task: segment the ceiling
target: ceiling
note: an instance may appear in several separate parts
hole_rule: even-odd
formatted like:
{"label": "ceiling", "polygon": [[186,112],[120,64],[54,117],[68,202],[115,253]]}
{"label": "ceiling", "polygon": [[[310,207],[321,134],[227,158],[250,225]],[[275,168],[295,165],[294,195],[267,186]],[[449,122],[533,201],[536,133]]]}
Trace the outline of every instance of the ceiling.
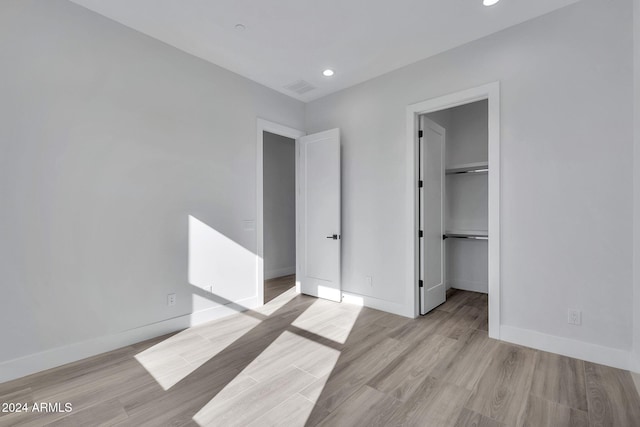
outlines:
{"label": "ceiling", "polygon": [[[302,101],[310,101],[385,73],[568,5],[579,0],[503,0],[495,6],[485,7],[480,0],[95,0],[70,0],[76,3],[161,41]],[[300,95],[284,87],[302,79],[316,88]],[[335,75],[328,79],[321,72],[327,68],[335,69]],[[235,29],[237,23],[247,27],[242,31]]]}

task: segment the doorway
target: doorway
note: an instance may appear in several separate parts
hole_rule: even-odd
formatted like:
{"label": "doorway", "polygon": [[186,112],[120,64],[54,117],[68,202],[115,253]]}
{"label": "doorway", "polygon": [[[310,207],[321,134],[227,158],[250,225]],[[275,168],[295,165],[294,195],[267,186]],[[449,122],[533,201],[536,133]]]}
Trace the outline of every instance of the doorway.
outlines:
{"label": "doorway", "polygon": [[263,217],[264,231],[263,235],[264,265],[264,303],[267,303],[295,286],[296,280],[296,180],[295,139],[263,131]]}
{"label": "doorway", "polygon": [[[256,274],[257,304],[261,305],[281,291],[287,291],[295,281],[295,292],[340,302],[342,300],[341,281],[341,232],[340,129],[333,129],[308,135],[301,131],[258,118],[257,125],[257,201],[256,235],[257,239]],[[277,142],[290,159],[290,144],[294,147],[293,167],[295,172],[292,179],[290,165],[270,164],[272,155],[270,141]],[[266,189],[264,179],[270,179],[275,174],[276,189]],[[290,206],[291,184],[293,188],[294,221],[290,221],[292,213]],[[293,222],[294,241],[291,246],[291,226]],[[265,291],[265,280],[278,279],[266,284],[270,289]],[[283,255],[290,252],[293,245],[293,257]],[[270,245],[274,241],[280,241],[279,246]],[[288,206],[286,213],[281,209],[284,205]],[[279,236],[281,232],[289,237]],[[289,171],[282,173],[285,168]]]}
{"label": "doorway", "polygon": [[411,237],[409,241],[410,250],[414,253],[410,270],[414,315],[424,314],[446,301],[447,289],[452,288],[488,294],[489,316],[489,337],[499,339],[500,318],[500,179],[499,128],[499,83],[486,85],[409,106],[407,110],[407,128],[410,133],[408,154],[411,167],[408,178],[414,197],[411,201]]}
{"label": "doorway", "polygon": [[488,103],[486,99],[426,114],[420,116],[419,154],[420,158],[419,174],[422,184],[419,194],[420,228],[424,233],[420,238],[421,265],[420,270],[420,314],[425,314],[446,301],[448,294],[459,290],[488,295]]}
{"label": "doorway", "polygon": [[[259,306],[265,304],[265,279],[264,244],[265,242],[264,235],[264,159],[265,135],[270,135],[294,141],[294,148],[297,139],[305,135],[305,132],[262,119],[257,119],[257,152],[256,175],[256,205],[257,209],[256,234],[257,251],[256,258],[256,286],[257,302]],[[297,164],[294,151],[294,168],[295,177],[297,177]],[[300,286],[298,281],[295,281],[296,291],[300,293]],[[297,210],[294,219],[294,226],[297,230]],[[297,270],[298,257],[296,252],[294,264]],[[275,288],[282,287],[286,288],[287,284],[278,284]],[[294,198],[295,196],[295,180],[294,182]],[[297,240],[294,252],[297,247]],[[271,298],[272,293],[268,294]]]}

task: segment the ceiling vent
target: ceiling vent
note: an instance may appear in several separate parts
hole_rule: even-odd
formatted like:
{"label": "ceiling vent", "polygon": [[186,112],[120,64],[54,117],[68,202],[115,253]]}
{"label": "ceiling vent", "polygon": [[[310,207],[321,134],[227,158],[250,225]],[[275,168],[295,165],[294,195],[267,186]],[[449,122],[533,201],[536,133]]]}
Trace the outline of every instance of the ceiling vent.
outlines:
{"label": "ceiling vent", "polygon": [[288,90],[296,93],[299,95],[301,95],[308,92],[313,90],[317,88],[312,85],[312,84],[303,80],[299,80],[299,81],[287,85],[283,87]]}

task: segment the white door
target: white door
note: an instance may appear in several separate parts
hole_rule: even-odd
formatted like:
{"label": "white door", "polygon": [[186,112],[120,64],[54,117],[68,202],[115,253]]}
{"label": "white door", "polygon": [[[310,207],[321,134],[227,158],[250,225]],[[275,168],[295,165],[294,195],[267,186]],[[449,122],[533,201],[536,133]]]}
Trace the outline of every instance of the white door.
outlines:
{"label": "white door", "polygon": [[422,236],[420,240],[420,277],[421,281],[420,294],[420,314],[425,314],[446,301],[446,287],[444,281],[444,245],[443,241],[444,227],[444,217],[443,213],[444,201],[444,186],[445,172],[444,167],[445,145],[445,129],[422,115],[420,121],[420,128],[422,132],[422,137],[419,142],[420,146],[420,179],[423,183],[420,189],[420,228]]}
{"label": "white door", "polygon": [[341,216],[340,141],[339,128],[299,138],[299,192],[297,200],[299,224],[298,223],[300,255],[298,278],[301,292],[313,296],[338,301],[342,300],[341,285]]}

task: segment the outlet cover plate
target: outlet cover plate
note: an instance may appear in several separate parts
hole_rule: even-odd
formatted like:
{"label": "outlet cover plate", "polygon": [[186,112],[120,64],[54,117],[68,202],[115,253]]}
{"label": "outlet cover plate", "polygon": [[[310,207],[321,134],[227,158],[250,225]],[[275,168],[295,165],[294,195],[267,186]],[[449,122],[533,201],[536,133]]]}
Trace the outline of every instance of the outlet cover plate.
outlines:
{"label": "outlet cover plate", "polygon": [[175,306],[176,304],[176,294],[174,293],[167,295],[167,306]]}

